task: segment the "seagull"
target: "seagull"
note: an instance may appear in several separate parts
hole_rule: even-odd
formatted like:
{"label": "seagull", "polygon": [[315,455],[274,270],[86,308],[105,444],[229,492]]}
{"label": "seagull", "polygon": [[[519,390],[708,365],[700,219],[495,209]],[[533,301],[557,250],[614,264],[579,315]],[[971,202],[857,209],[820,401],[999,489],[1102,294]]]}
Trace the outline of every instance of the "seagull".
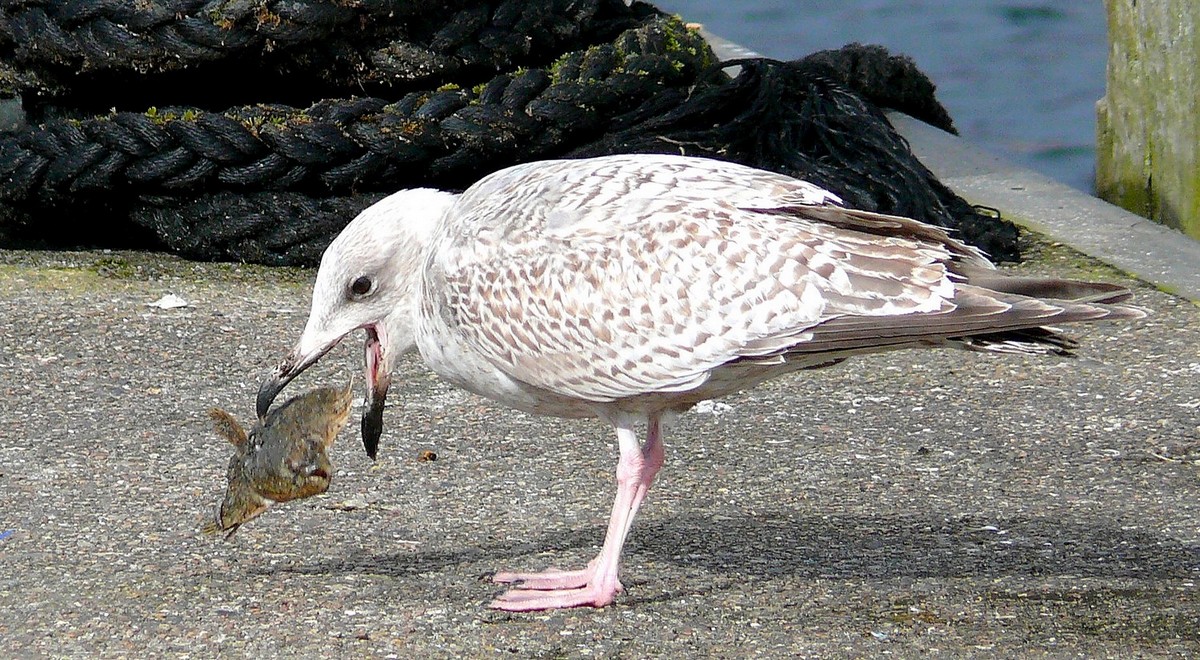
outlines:
{"label": "seagull", "polygon": [[954,238],[947,230],[915,220],[845,207],[834,193],[802,180],[733,163],[693,157],[642,154],[525,163],[494,172],[459,194],[429,189],[399,191],[360,213],[325,250],[315,279],[310,316],[295,347],[261,384],[256,404],[261,417],[284,386],[354,330],[364,329],[368,390],[362,420],[364,446],[375,458],[391,371],[399,357],[418,350],[427,367],[456,386],[528,413],[571,418],[599,418],[614,427],[619,453],[616,496],[602,550],[582,570],[495,574],[494,581],[513,587],[494,599],[490,607],[513,611],[609,605],[623,588],[619,578],[621,553],[632,522],[664,460],[663,421],[703,401],[728,395],[791,372],[834,365],[854,355],[899,349],[948,347],[1008,353],[1070,354],[1076,343],[1047,324],[1140,318],[1144,312],[1120,303],[1132,295],[1120,285],[1000,275],[981,251]]}

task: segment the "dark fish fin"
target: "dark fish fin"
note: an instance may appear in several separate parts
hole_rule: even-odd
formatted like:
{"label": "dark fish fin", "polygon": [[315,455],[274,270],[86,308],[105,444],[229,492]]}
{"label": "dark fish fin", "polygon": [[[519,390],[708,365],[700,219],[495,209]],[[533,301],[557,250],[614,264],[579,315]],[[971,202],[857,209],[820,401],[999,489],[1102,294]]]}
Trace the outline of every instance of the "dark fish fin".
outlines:
{"label": "dark fish fin", "polygon": [[229,540],[234,534],[238,528],[243,523],[236,523],[227,529],[223,528],[219,520],[213,520],[203,526],[201,530],[202,534],[210,536],[225,532],[225,540]]}
{"label": "dark fish fin", "polygon": [[235,418],[229,413],[219,408],[214,408],[210,410],[209,415],[213,423],[213,428],[216,434],[226,439],[235,446],[243,446],[247,441],[247,435],[245,430]]}
{"label": "dark fish fin", "polygon": [[368,389],[361,420],[361,431],[364,448],[370,459],[376,459],[383,428],[383,416],[386,399],[391,380],[390,374],[380,374],[374,383],[368,382]]}

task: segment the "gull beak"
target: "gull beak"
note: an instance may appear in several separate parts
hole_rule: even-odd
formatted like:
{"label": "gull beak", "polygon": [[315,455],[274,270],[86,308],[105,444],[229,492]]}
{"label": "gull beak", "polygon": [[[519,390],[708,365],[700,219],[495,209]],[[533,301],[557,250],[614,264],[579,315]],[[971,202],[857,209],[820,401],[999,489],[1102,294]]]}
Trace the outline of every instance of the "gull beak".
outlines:
{"label": "gull beak", "polygon": [[328,339],[309,341],[307,332],[294,349],[271,373],[260,386],[256,400],[256,411],[259,419],[264,419],[275,399],[288,383],[335,347],[344,335],[338,335]]}
{"label": "gull beak", "polygon": [[[390,374],[393,361],[389,347],[387,332],[381,323],[362,326],[367,335],[364,349],[366,367],[367,391],[361,422],[361,429],[364,448],[372,459],[376,458],[383,427],[383,413],[391,380]],[[261,420],[265,417],[275,399],[288,383],[337,345],[346,334],[321,336],[311,340],[306,332],[295,348],[271,373],[260,386],[256,402],[257,414]]]}
{"label": "gull beak", "polygon": [[370,458],[376,458],[383,427],[383,414],[387,394],[391,381],[391,357],[388,350],[388,337],[380,325],[366,327],[367,337],[364,347],[367,385],[367,393],[361,420],[361,432],[364,449]]}

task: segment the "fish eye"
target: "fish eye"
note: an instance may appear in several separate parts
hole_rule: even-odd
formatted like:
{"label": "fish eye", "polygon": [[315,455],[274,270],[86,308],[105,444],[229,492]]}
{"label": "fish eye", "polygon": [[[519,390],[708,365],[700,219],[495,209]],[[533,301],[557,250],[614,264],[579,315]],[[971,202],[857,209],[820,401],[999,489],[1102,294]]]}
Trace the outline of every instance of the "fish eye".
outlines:
{"label": "fish eye", "polygon": [[350,284],[350,292],[355,297],[359,297],[364,296],[371,292],[374,288],[374,281],[369,277],[364,275],[357,278]]}

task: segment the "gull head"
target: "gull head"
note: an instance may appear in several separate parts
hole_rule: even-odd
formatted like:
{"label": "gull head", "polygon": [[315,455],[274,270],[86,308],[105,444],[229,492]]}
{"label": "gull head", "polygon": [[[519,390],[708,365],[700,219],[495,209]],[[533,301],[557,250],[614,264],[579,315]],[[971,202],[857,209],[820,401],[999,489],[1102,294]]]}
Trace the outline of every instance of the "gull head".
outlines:
{"label": "gull head", "polygon": [[324,252],[316,278],[308,322],[293,349],[260,386],[256,404],[258,416],[263,419],[280,391],[292,380],[338,344],[342,338],[360,328],[366,332],[365,350],[367,393],[362,419],[363,443],[368,454],[374,459],[382,429],[382,415],[392,369],[400,356],[415,349],[413,322],[415,301],[426,247],[438,222],[458,196],[429,188],[400,191],[370,206],[349,223]]}

